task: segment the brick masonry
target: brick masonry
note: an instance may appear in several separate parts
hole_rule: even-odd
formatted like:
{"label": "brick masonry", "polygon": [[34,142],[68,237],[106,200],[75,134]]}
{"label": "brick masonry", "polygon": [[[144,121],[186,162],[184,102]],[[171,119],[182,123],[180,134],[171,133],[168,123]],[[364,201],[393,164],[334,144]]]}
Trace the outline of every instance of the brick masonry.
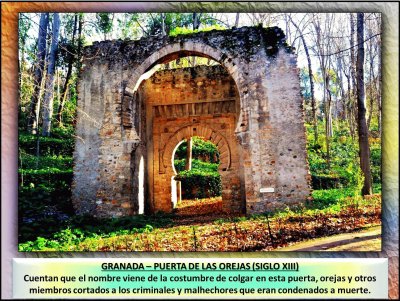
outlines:
{"label": "brick masonry", "polygon": [[[179,143],[189,136],[201,136],[215,143],[221,155],[220,171],[223,187],[223,209],[228,212],[259,213],[303,202],[310,194],[310,178],[306,155],[306,143],[302,103],[296,57],[284,43],[284,33],[278,28],[264,28],[245,27],[223,31],[214,31],[170,38],[149,38],[136,41],[105,41],[86,48],[78,89],[78,115],[76,128],[77,136],[74,159],[73,203],[78,214],[87,213],[97,216],[122,216],[160,211],[170,212],[173,208],[172,199],[175,172],[172,163],[173,153]],[[153,74],[149,73],[153,66],[187,55],[195,55],[214,59],[222,65],[159,71]]]}

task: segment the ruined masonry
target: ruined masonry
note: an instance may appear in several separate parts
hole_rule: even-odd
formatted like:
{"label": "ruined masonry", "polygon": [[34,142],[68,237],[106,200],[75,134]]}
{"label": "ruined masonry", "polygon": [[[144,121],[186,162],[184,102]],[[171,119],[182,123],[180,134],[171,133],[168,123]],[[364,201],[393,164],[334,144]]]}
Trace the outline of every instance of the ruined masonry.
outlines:
{"label": "ruined masonry", "polygon": [[[89,214],[100,217],[122,216],[162,211],[171,212],[179,197],[180,185],[174,178],[176,174],[173,164],[174,153],[180,143],[188,137],[198,136],[213,142],[218,148],[221,163],[219,167],[223,187],[222,198],[224,211],[232,213],[260,213],[303,202],[310,194],[310,179],[306,154],[306,142],[303,111],[296,57],[285,43],[284,33],[278,28],[245,27],[231,30],[203,32],[185,36],[144,38],[136,41],[104,41],[85,48],[83,64],[79,82],[78,114],[76,128],[77,135],[74,159],[73,203],[78,214]],[[220,65],[175,69],[154,72],[154,66],[190,55],[216,60]]]}

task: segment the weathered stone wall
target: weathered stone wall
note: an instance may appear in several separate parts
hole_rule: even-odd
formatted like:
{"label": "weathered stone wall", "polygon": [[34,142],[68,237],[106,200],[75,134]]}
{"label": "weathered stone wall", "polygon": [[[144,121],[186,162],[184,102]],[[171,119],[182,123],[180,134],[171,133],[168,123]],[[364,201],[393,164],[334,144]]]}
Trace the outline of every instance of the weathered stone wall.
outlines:
{"label": "weathered stone wall", "polygon": [[[143,208],[149,212],[171,208],[167,199],[155,194],[157,163],[151,158],[159,158],[156,135],[162,132],[162,128],[152,124],[153,113],[160,118],[164,116],[169,130],[174,127],[174,120],[167,120],[173,112],[162,106],[157,108],[157,112],[148,109],[145,89],[140,88],[140,77],[154,65],[187,55],[195,55],[212,58],[225,67],[236,86],[235,107],[229,104],[232,100],[225,101],[224,110],[219,122],[229,125],[227,130],[218,129],[218,122],[208,120],[202,112],[200,121],[179,115],[172,118],[183,118],[189,132],[195,124],[202,124],[204,129],[210,128],[211,132],[225,137],[229,146],[236,144],[231,150],[240,171],[238,185],[243,188],[234,190],[242,193],[229,198],[235,200],[242,198],[248,213],[262,212],[279,206],[304,200],[310,194],[308,168],[306,158],[304,124],[298,73],[295,57],[285,45],[283,32],[276,28],[241,28],[232,30],[207,32],[185,36],[143,39],[136,41],[109,41],[98,43],[86,48],[79,87],[77,133],[78,137],[75,152],[73,200],[78,213],[89,213],[100,216],[117,216],[141,213]],[[200,110],[212,115],[208,104],[200,99],[213,99],[212,82],[205,82],[209,88],[202,90],[200,84],[193,95],[203,95],[195,100],[194,111]],[[170,195],[171,184],[165,181],[164,192]],[[173,107],[181,113],[187,109],[180,104]],[[224,84],[220,83],[222,94]]]}

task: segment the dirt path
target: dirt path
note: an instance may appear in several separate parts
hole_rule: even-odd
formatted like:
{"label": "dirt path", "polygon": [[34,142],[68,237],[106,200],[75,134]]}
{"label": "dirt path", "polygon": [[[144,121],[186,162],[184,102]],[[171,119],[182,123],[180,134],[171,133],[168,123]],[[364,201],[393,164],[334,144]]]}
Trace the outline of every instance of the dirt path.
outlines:
{"label": "dirt path", "polygon": [[307,241],[297,243],[291,246],[278,249],[276,250],[283,251],[381,251],[381,226],[375,226],[356,232],[335,235],[328,237],[320,238]]}

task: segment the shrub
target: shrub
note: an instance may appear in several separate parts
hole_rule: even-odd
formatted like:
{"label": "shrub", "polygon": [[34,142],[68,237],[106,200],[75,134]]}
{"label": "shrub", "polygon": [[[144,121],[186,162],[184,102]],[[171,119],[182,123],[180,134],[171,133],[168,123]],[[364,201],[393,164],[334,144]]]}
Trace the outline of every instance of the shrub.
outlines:
{"label": "shrub", "polygon": [[[338,121],[338,127],[334,129],[334,134],[330,141],[330,159],[328,165],[326,150],[326,142],[324,138],[324,132],[323,125],[320,121],[318,125],[320,135],[317,143],[314,142],[313,131],[313,126],[306,124],[308,142],[307,149],[308,160],[312,179],[312,183],[313,189],[327,189],[345,187],[360,187],[362,184],[362,174],[360,169],[359,156],[359,148],[357,138],[352,139],[349,134],[348,125],[342,121]],[[373,183],[381,183],[381,149],[380,138],[370,139],[371,161],[371,168]]]}
{"label": "shrub", "polygon": [[60,182],[64,182],[65,184],[70,185],[72,181],[73,174],[72,169],[62,170],[57,169],[59,168],[48,168],[44,169],[35,170],[29,169],[28,170],[20,169],[18,173],[19,177],[19,183],[22,184],[22,183],[26,186],[25,184],[35,187],[41,184],[50,185],[59,187],[62,186]]}
{"label": "shrub", "polygon": [[312,178],[312,185],[313,189],[319,190],[322,189],[326,189],[339,188],[346,187],[349,185],[349,181],[346,177],[342,177],[337,175],[314,175],[313,173]]}
{"label": "shrub", "polygon": [[[204,162],[200,160],[196,159],[192,159],[192,169],[195,170],[201,170],[207,172],[217,172],[219,164],[215,163]],[[175,168],[178,173],[183,171],[185,170],[185,166],[186,160],[184,159],[180,159],[182,160],[174,160],[174,162]]]}
{"label": "shrub", "polygon": [[37,151],[37,141],[39,138],[39,153],[41,156],[56,155],[72,156],[75,140],[72,138],[65,138],[43,137],[36,137],[38,136],[22,133],[20,133],[19,138],[19,148],[23,150],[28,154],[35,155]]}
{"label": "shrub", "polygon": [[215,30],[225,30],[226,28],[220,25],[216,24],[215,25],[211,25],[204,28],[199,29],[195,30],[189,28],[183,27],[177,27],[171,30],[169,34],[170,37],[175,37],[179,35],[188,35],[200,32],[205,32]]}
{"label": "shrub", "polygon": [[[192,154],[192,158],[213,163],[219,163],[219,153],[217,147],[210,141],[205,141],[198,137],[193,137]],[[175,153],[175,159],[180,160],[186,158],[187,144],[185,140],[178,148]]]}
{"label": "shrub", "polygon": [[184,171],[178,174],[175,178],[175,180],[181,181],[183,189],[182,196],[184,199],[205,198],[220,196],[222,193],[222,187],[220,175],[216,172],[206,172],[199,170],[191,170],[189,171]]}

